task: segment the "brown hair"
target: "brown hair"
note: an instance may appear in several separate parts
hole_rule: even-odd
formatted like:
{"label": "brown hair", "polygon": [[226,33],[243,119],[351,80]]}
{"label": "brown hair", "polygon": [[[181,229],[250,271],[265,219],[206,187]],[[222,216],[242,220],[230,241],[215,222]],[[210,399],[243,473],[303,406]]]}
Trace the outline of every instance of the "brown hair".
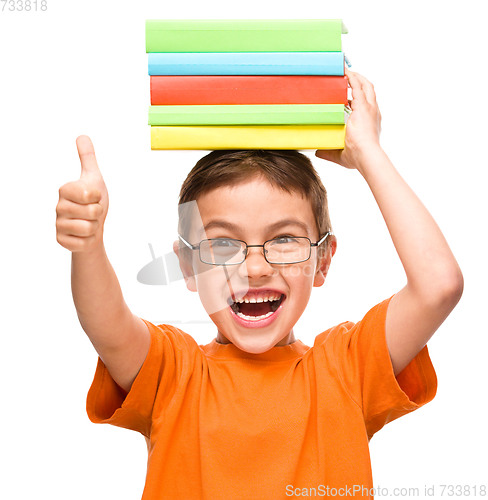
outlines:
{"label": "brown hair", "polygon": [[[300,152],[293,150],[217,150],[211,152],[199,160],[187,176],[181,188],[179,198],[179,222],[178,226],[179,234],[185,237],[188,217],[183,205],[214,189],[223,186],[232,186],[259,176],[266,178],[272,185],[289,193],[296,192],[300,194],[310,201],[320,237],[332,230],[328,210],[326,190],[322,183],[309,158]],[[327,239],[322,246],[326,249]]]}

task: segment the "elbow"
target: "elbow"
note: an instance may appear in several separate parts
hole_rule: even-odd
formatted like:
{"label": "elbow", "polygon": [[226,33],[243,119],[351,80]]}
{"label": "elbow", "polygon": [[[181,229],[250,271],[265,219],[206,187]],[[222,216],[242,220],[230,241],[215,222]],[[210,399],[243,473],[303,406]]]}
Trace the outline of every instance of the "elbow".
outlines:
{"label": "elbow", "polygon": [[438,303],[441,302],[442,306],[450,310],[454,308],[460,300],[462,296],[464,288],[464,279],[461,271],[458,266],[453,271],[446,273],[438,282],[437,289],[435,295],[437,298]]}
{"label": "elbow", "polygon": [[464,278],[462,273],[460,269],[458,268],[456,273],[450,281],[449,286],[449,296],[454,302],[454,306],[459,302],[462,296],[464,289]]}
{"label": "elbow", "polygon": [[436,273],[436,276],[431,276],[427,282],[417,283],[416,286],[410,286],[411,291],[413,292],[424,306],[437,310],[441,309],[449,313],[457,304],[460,300],[462,296],[464,288],[464,279],[461,271],[457,265],[452,270],[445,270],[441,273]]}

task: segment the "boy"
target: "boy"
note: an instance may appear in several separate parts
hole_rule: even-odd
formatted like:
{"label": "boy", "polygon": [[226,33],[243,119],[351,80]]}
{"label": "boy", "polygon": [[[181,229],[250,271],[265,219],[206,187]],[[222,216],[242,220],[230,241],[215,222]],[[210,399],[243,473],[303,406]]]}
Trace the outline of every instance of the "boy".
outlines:
{"label": "boy", "polygon": [[174,246],[189,290],[197,291],[217,330],[217,337],[208,345],[198,346],[191,336],[169,325],[154,325],[131,314],[103,248],[103,225],[108,207],[108,195],[89,139],[82,136],[77,141],[82,167],[81,179],[62,186],[57,211],[57,242],[72,251],[72,291],[80,322],[100,356],[86,404],[91,421],[108,423],[141,432],[147,440],[149,459],[143,499],[279,499],[297,496],[353,496],[371,499],[373,487],[368,445],[371,436],[389,422],[429,402],[435,395],[437,382],[426,344],[460,299],[463,287],[462,274],[436,222],[397,172],[379,145],[381,118],[372,84],[359,74],[345,70],[352,90],[351,113],[347,127],[344,151],[316,151],[316,156],[359,171],[367,182],[381,211],[408,279],[404,289],[372,308],[359,323],[345,322],[316,336],[312,349],[294,337],[293,326],[304,311],[313,286],[322,286],[337,246],[328,220],[325,190],[306,157],[296,152],[212,152],[198,162],[181,189],[179,239]]}

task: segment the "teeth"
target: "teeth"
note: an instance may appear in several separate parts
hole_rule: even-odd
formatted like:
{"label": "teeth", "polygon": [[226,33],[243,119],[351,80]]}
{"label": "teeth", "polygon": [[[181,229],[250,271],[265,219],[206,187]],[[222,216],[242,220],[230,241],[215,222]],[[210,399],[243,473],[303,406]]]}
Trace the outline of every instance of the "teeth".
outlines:
{"label": "teeth", "polygon": [[267,295],[260,297],[255,298],[253,297],[250,298],[246,297],[236,300],[236,303],[250,303],[274,301],[281,300],[279,299],[283,296],[280,294],[276,295],[276,294],[272,295]]}
{"label": "teeth", "polygon": [[248,316],[238,312],[237,315],[238,316],[243,319],[253,321],[257,321],[268,317],[274,313],[271,311],[266,314],[267,315],[255,316]]}

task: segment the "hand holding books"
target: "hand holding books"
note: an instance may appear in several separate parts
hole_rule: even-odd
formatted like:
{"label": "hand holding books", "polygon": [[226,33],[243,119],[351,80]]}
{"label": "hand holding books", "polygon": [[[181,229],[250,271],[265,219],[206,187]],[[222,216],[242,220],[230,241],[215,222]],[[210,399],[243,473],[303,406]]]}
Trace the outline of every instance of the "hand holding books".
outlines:
{"label": "hand holding books", "polygon": [[361,163],[361,157],[365,150],[370,150],[376,148],[380,148],[379,142],[379,138],[381,130],[381,114],[377,103],[373,85],[366,78],[359,74],[350,71],[346,69],[345,71],[352,90],[351,108],[352,112],[348,125],[345,137],[345,148],[342,150],[317,150],[315,154],[318,157],[341,165],[347,168],[357,168]]}

